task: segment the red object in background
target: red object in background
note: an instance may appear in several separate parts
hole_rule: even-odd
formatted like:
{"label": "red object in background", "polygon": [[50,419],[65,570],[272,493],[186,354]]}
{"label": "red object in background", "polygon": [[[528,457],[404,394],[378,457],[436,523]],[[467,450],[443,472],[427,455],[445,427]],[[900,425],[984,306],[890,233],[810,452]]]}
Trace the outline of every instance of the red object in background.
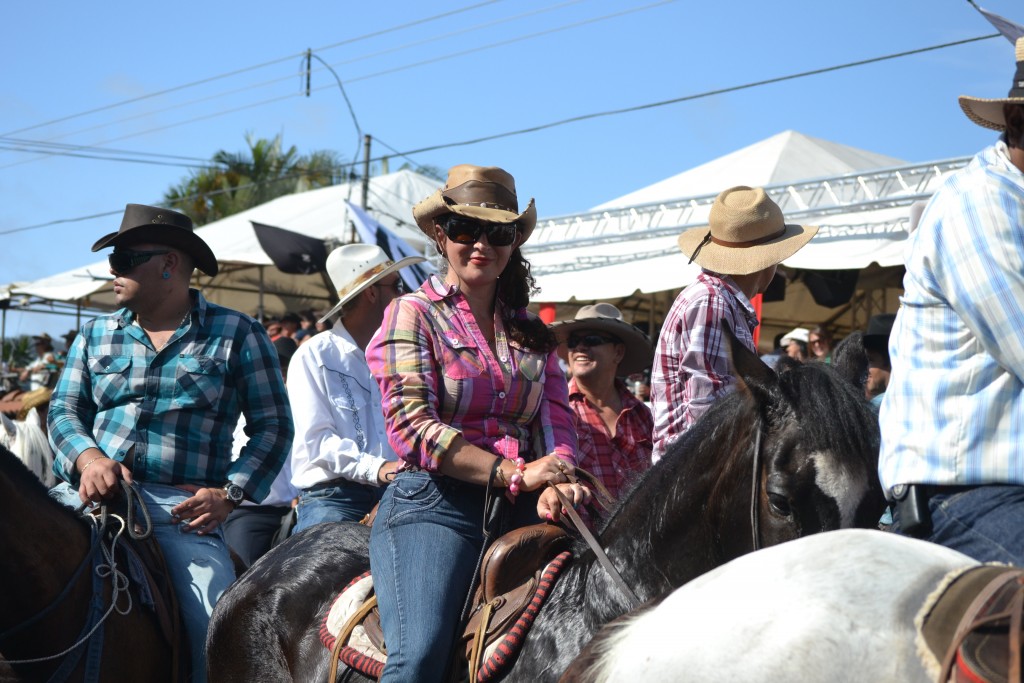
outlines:
{"label": "red object in background", "polygon": [[556,307],[555,303],[539,303],[539,316],[545,324],[550,324],[555,321]]}
{"label": "red object in background", "polygon": [[762,294],[756,294],[751,301],[759,323],[753,332],[753,340],[755,349],[758,349],[761,326],[760,322],[762,319]]}

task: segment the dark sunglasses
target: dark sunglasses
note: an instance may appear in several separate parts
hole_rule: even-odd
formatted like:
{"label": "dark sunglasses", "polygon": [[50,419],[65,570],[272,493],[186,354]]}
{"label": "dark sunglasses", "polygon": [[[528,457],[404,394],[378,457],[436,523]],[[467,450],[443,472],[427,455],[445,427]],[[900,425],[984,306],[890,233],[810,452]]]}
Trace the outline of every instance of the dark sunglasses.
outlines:
{"label": "dark sunglasses", "polygon": [[166,250],[134,251],[130,250],[120,250],[112,253],[107,257],[111,268],[114,272],[120,275],[125,275],[129,273],[138,266],[149,261],[154,255],[163,255],[171,252]]}
{"label": "dark sunglasses", "polygon": [[399,296],[405,293],[405,288],[404,281],[400,278],[392,283],[375,283],[375,287],[386,289],[393,289]]}
{"label": "dark sunglasses", "polygon": [[622,343],[617,338],[593,333],[587,334],[571,334],[568,338],[567,343],[568,349],[573,349],[582,344],[590,348],[602,345],[608,343]]}
{"label": "dark sunglasses", "polygon": [[486,234],[489,245],[501,247],[511,245],[515,240],[518,230],[518,223],[487,223],[459,216],[450,216],[443,222],[441,227],[448,239],[459,244],[467,245],[476,243],[480,238],[482,234]]}

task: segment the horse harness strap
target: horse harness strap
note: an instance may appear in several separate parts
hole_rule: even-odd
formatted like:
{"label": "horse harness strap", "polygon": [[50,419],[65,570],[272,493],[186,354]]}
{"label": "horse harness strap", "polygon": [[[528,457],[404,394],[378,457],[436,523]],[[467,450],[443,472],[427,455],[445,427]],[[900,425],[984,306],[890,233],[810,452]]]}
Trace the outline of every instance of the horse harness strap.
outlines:
{"label": "horse harness strap", "polygon": [[635,609],[641,604],[640,600],[615,568],[597,540],[575,510],[571,501],[555,486],[549,483],[550,487],[554,490],[565,512],[588,545],[593,551],[600,564],[616,586],[629,603],[629,609]]}
{"label": "horse harness strap", "polygon": [[761,542],[759,524],[759,507],[758,503],[760,488],[760,473],[761,429],[758,423],[755,439],[754,451],[752,459],[753,463],[751,499],[751,508],[750,513],[753,549],[756,551],[761,549]]}

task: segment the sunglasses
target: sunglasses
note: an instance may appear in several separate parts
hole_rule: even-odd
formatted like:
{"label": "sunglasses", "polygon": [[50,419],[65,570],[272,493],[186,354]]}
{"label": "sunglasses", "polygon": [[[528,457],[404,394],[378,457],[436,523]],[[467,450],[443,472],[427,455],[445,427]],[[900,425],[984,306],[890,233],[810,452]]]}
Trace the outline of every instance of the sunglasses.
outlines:
{"label": "sunglasses", "polygon": [[480,238],[482,234],[486,234],[489,245],[501,247],[511,245],[515,240],[519,228],[518,223],[486,223],[459,216],[451,216],[444,221],[441,226],[446,236],[452,241],[459,244],[467,245],[476,243]]}
{"label": "sunglasses", "polygon": [[171,253],[167,250],[134,251],[130,250],[121,250],[111,253],[108,257],[110,267],[114,272],[120,275],[125,275],[129,273],[138,266],[149,261],[154,255],[162,255]]}
{"label": "sunglasses", "polygon": [[399,296],[405,293],[405,288],[404,281],[400,278],[392,283],[375,283],[373,286],[384,289],[393,289]]}
{"label": "sunglasses", "polygon": [[608,343],[622,343],[618,338],[593,333],[579,335],[571,334],[568,338],[567,343],[568,349],[573,349],[582,344],[590,348],[602,345]]}

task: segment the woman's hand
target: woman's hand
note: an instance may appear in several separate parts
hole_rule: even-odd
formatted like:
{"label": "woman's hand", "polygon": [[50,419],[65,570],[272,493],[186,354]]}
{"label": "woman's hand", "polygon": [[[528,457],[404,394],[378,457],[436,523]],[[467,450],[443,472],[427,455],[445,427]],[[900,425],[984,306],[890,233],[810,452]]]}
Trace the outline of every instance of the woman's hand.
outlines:
{"label": "woman's hand", "polygon": [[[557,522],[561,517],[564,509],[561,501],[555,492],[554,488],[548,487],[542,493],[539,499],[537,508],[538,516],[542,519]],[[589,501],[592,495],[588,487],[578,483],[557,485],[557,489],[567,497],[574,507]]]}
{"label": "woman's hand", "polygon": [[548,483],[557,484],[566,484],[571,481],[570,477],[574,472],[574,465],[555,455],[548,455],[532,462],[526,463],[520,485],[520,489],[527,492],[535,490]]}

